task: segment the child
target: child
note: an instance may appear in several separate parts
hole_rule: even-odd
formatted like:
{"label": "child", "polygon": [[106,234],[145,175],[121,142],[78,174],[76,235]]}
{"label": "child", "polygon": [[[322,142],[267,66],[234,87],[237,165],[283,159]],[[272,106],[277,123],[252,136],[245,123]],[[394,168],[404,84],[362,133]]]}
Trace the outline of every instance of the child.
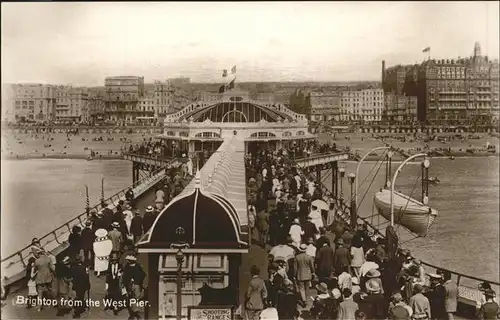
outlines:
{"label": "child", "polygon": [[37,273],[35,269],[35,259],[34,257],[30,257],[28,261],[28,263],[26,271],[26,276],[28,279],[28,299],[27,308],[33,307],[31,301],[36,301],[36,299],[38,295],[38,293],[36,289],[36,284],[35,280],[36,274]]}

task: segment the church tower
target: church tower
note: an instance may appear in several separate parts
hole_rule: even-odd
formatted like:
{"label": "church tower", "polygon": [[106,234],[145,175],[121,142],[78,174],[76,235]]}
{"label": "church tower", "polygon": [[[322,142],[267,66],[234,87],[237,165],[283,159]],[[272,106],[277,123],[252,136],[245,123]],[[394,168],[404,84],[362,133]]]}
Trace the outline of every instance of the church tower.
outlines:
{"label": "church tower", "polygon": [[480,42],[476,42],[474,48],[474,57],[480,57],[481,55],[481,47],[479,43]]}

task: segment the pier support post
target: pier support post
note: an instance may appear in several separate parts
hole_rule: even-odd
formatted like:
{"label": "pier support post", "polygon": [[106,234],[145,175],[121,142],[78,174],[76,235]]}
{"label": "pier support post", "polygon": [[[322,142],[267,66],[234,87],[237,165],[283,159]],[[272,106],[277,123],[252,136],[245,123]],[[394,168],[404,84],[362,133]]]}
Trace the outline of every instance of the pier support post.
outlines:
{"label": "pier support post", "polygon": [[319,183],[321,183],[321,165],[317,165],[316,168],[316,178]]}
{"label": "pier support post", "polygon": [[335,161],[330,163],[332,172],[332,186],[331,188],[333,197],[336,201],[337,198],[338,192],[338,177],[337,179],[338,172],[338,168],[337,161]]}
{"label": "pier support post", "polygon": [[132,176],[134,186],[137,181],[137,171],[138,171],[136,162],[133,162],[132,165]]}

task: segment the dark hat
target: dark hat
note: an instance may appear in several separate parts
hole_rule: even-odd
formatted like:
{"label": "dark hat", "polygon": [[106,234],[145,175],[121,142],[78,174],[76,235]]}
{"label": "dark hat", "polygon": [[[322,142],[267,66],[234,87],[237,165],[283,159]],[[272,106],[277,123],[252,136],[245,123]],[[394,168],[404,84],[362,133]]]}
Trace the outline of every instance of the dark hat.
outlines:
{"label": "dark hat", "polygon": [[308,246],[306,244],[302,243],[301,245],[300,243],[299,250],[299,251],[304,252],[306,251]]}
{"label": "dark hat", "polygon": [[485,297],[489,298],[493,298],[496,297],[496,292],[491,289],[486,289],[484,292]]}
{"label": "dark hat", "polygon": [[414,285],[413,290],[416,293],[421,293],[423,291],[423,287],[422,285],[417,283],[417,284]]}
{"label": "dark hat", "polygon": [[338,245],[343,245],[344,243],[344,242],[342,238],[340,238],[336,241]]}

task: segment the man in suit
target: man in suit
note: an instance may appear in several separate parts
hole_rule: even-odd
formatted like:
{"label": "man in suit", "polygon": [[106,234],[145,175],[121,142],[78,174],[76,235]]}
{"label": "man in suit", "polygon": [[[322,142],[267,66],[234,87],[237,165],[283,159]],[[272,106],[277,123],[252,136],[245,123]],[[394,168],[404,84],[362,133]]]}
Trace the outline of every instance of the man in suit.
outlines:
{"label": "man in suit", "polygon": [[430,288],[425,294],[429,301],[431,309],[431,313],[434,319],[444,320],[447,319],[447,315],[445,307],[446,290],[442,284],[442,276],[438,274],[429,274],[430,284]]}
{"label": "man in suit", "polygon": [[73,280],[73,289],[76,294],[75,300],[80,302],[77,306],[75,303],[74,314],[73,318],[80,318],[81,314],[85,311],[85,293],[90,290],[90,281],[88,271],[86,267],[82,263],[81,255],[80,257],[79,255],[75,257],[75,265],[72,270]]}
{"label": "man in suit", "polygon": [[458,287],[455,282],[451,281],[451,274],[448,270],[443,272],[443,277],[445,292],[445,307],[448,317],[448,319],[453,320],[454,318],[454,314],[456,311],[457,307]]}
{"label": "man in suit", "polygon": [[82,230],[81,235],[81,241],[84,257],[84,263],[87,264],[94,260],[93,244],[95,239],[95,235],[91,228],[92,224],[91,220],[86,220],[85,224],[85,228]]}
{"label": "man in suit", "polygon": [[108,229],[106,230],[110,231],[110,227],[113,220],[113,212],[110,207],[109,208],[106,202],[104,202],[100,205],[102,205],[103,218],[108,226]]}
{"label": "man in suit", "polygon": [[410,298],[409,305],[412,309],[414,313],[412,317],[416,320],[430,320],[432,315],[431,312],[429,300],[422,294],[423,290],[423,285],[416,283],[413,288],[414,295]]}
{"label": "man in suit", "polygon": [[306,253],[307,247],[306,243],[299,246],[299,253],[295,257],[295,277],[297,286],[303,303],[307,303],[307,291],[310,287],[310,283],[313,279],[313,275],[315,274],[315,269],[314,262],[313,258]]}
{"label": "man in suit", "polygon": [[322,240],[321,244],[322,246],[318,249],[316,254],[317,272],[318,277],[320,282],[324,282],[327,283],[328,279],[334,270],[334,250],[330,247],[328,242]]}
{"label": "man in suit", "polygon": [[257,215],[257,217],[256,226],[259,233],[260,242],[263,247],[267,244],[269,232],[269,215],[265,210],[261,210]]}
{"label": "man in suit", "polygon": [[[122,299],[121,278],[123,271],[118,261],[118,252],[113,252],[110,256],[110,263],[107,271],[106,278],[106,297],[110,299],[116,303]],[[106,306],[105,310],[109,309],[113,309],[114,316],[118,314],[119,310],[117,305],[115,305],[114,308],[110,306]]]}
{"label": "man in suit", "polygon": [[348,249],[344,247],[344,242],[341,238],[337,240],[337,247],[335,251],[334,258],[335,269],[338,275],[339,274],[340,274],[345,267],[349,267],[350,265],[350,253]]}
{"label": "man in suit", "polygon": [[119,231],[120,227],[119,223],[115,221],[111,225],[113,229],[108,233],[108,236],[111,240],[113,245],[112,248],[112,252],[120,252],[122,247],[123,241],[123,237],[122,232]]}
{"label": "man in suit", "polygon": [[349,320],[356,319],[355,314],[356,312],[359,308],[357,303],[353,301],[352,293],[350,289],[346,288],[342,290],[343,300],[339,305],[339,308],[337,318],[339,320]]}
{"label": "man in suit", "polygon": [[261,311],[264,309],[264,302],[266,301],[268,293],[266,287],[265,283],[260,277],[260,270],[257,266],[253,265],[250,270],[252,278],[249,283],[245,298],[245,320],[259,320]]}
{"label": "man in suit", "polygon": [[[40,299],[47,297],[51,294],[52,290],[52,285],[54,277],[55,266],[50,258],[43,249],[37,249],[34,253],[35,260],[34,267],[36,271],[35,281],[36,283],[36,288]],[[39,311],[43,309],[43,304],[38,307]]]}
{"label": "man in suit", "polygon": [[145,213],[143,219],[143,230],[145,233],[149,231],[149,230],[153,224],[156,218],[156,216],[154,213],[154,209],[152,206],[148,206],[145,210]]}
{"label": "man in suit", "polygon": [[[128,298],[129,302],[133,299],[137,300],[141,298],[141,294],[143,290],[143,283],[146,275],[141,266],[137,262],[137,258],[132,255],[127,255],[125,258],[127,264],[124,269],[122,279],[123,284],[127,291]],[[140,310],[137,304],[132,304],[128,303],[129,315],[129,319],[139,319],[139,314]]]}
{"label": "man in suit", "polygon": [[135,210],[135,215],[132,219],[131,226],[131,232],[134,238],[134,244],[138,242],[143,233],[143,222],[142,218],[138,209]]}

